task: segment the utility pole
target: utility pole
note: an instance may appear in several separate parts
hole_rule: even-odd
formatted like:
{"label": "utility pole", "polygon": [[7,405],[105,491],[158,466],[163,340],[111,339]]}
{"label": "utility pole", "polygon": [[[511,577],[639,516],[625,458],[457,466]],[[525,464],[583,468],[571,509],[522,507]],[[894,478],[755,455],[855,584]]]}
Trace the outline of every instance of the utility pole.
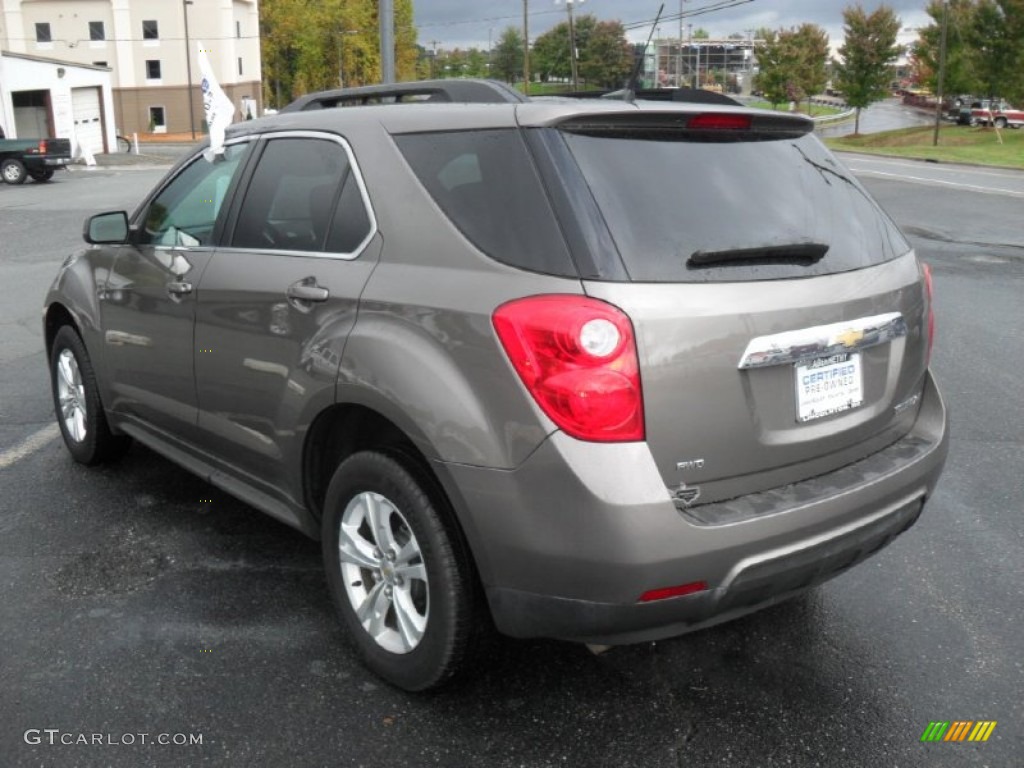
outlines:
{"label": "utility pole", "polygon": [[681,88],[682,84],[683,32],[684,4],[685,0],[680,0],[679,9],[679,24],[678,28],[679,34],[679,45],[676,69],[676,86]]}
{"label": "utility pole", "polygon": [[393,0],[379,0],[379,13],[381,60],[382,83],[391,84],[395,82],[395,51],[394,28],[394,9]]}
{"label": "utility pole", "polygon": [[933,140],[933,146],[937,146],[939,137],[940,126],[944,96],[944,79],[946,62],[948,23],[948,0],[944,0],[943,7],[941,30],[940,51],[940,56],[937,91],[937,99]]}
{"label": "utility pole", "polygon": [[573,90],[578,92],[579,88],[575,36],[573,10],[574,0],[566,0],[568,16],[570,45],[570,54],[571,74],[573,85]]}
{"label": "utility pole", "polygon": [[523,87],[524,95],[529,95],[530,74],[529,61],[529,39],[528,16],[528,0],[523,0],[523,35],[524,57],[524,85]]}
{"label": "utility pole", "polygon": [[189,110],[191,137],[194,142],[196,139],[196,135],[194,115],[194,108],[193,89],[191,65],[191,54],[189,30],[188,6],[192,4],[192,0],[182,0],[183,7],[185,40],[186,50],[187,86],[187,94]]}

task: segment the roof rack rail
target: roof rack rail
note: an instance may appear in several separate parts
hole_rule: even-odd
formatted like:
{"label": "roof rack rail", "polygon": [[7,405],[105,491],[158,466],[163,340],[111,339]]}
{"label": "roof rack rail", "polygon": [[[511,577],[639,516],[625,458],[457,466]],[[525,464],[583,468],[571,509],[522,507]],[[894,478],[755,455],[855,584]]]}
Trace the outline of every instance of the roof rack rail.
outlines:
{"label": "roof rack rail", "polygon": [[[669,101],[691,103],[729,105],[734,106],[743,106],[742,103],[726,95],[704,89],[686,88],[660,88],[656,89],[642,89],[635,91],[636,100]],[[575,91],[545,94],[553,98],[598,98],[608,100],[623,99],[625,93],[622,89],[614,91]]]}
{"label": "roof rack rail", "polygon": [[473,103],[519,103],[527,101],[526,97],[505,84],[494,80],[474,79],[421,80],[420,81],[337,89],[313,93],[300,97],[281,109],[282,113],[330,108],[382,104],[422,102]]}

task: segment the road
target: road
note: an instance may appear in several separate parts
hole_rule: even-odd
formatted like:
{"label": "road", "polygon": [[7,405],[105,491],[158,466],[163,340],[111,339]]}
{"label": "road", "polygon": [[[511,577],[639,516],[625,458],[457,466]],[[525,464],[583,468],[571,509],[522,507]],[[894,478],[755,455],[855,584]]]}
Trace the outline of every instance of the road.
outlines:
{"label": "road", "polygon": [[[255,766],[714,766],[1018,766],[1024,749],[1024,522],[1024,401],[1019,371],[1024,370],[1024,240],[1019,227],[1023,176],[845,156],[935,270],[938,333],[933,365],[952,412],[952,444],[946,472],[920,523],[872,560],[798,600],[727,625],[670,641],[619,648],[598,657],[569,643],[498,641],[465,681],[439,693],[416,697],[391,689],[363,670],[346,643],[329,605],[316,545],[138,446],[116,466],[91,470],[72,464],[54,433],[38,316],[43,293],[64,255],[79,243],[80,222],[88,212],[129,206],[160,176],[155,170],[77,171],[48,186],[0,187],[0,681],[0,766],[250,765]],[[991,739],[983,744],[921,744],[919,738],[930,720],[997,720]],[[201,740],[201,744],[155,744],[160,735]],[[97,735],[112,744],[59,744]]]}
{"label": "road", "polygon": [[[871,105],[860,113],[860,133],[874,133],[912,126],[934,124],[934,115],[920,109],[903,105],[900,99],[890,98]],[[832,125],[825,124],[816,130],[819,136],[833,138],[854,133],[854,121],[850,120]]]}

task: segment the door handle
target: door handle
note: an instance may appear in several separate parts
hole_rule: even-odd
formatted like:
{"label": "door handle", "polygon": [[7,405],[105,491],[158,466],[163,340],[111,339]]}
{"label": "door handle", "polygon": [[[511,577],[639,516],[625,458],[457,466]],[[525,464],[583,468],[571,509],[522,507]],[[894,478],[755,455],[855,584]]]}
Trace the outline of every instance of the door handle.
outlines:
{"label": "door handle", "polygon": [[329,297],[329,293],[328,289],[317,285],[315,277],[308,277],[294,283],[289,286],[286,292],[286,296],[290,299],[307,302],[321,302],[326,301]]}
{"label": "door handle", "polygon": [[193,288],[192,284],[184,281],[173,281],[166,284],[167,292],[173,296],[179,297],[188,295],[192,292]]}

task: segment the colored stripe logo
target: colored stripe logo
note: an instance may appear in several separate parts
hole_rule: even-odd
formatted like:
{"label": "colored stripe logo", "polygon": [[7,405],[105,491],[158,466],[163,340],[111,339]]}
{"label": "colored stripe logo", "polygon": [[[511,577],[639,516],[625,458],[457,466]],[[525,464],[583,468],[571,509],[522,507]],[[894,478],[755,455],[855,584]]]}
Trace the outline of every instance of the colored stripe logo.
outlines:
{"label": "colored stripe logo", "polygon": [[931,721],[921,736],[920,742],[965,742],[983,742],[988,741],[998,721]]}

